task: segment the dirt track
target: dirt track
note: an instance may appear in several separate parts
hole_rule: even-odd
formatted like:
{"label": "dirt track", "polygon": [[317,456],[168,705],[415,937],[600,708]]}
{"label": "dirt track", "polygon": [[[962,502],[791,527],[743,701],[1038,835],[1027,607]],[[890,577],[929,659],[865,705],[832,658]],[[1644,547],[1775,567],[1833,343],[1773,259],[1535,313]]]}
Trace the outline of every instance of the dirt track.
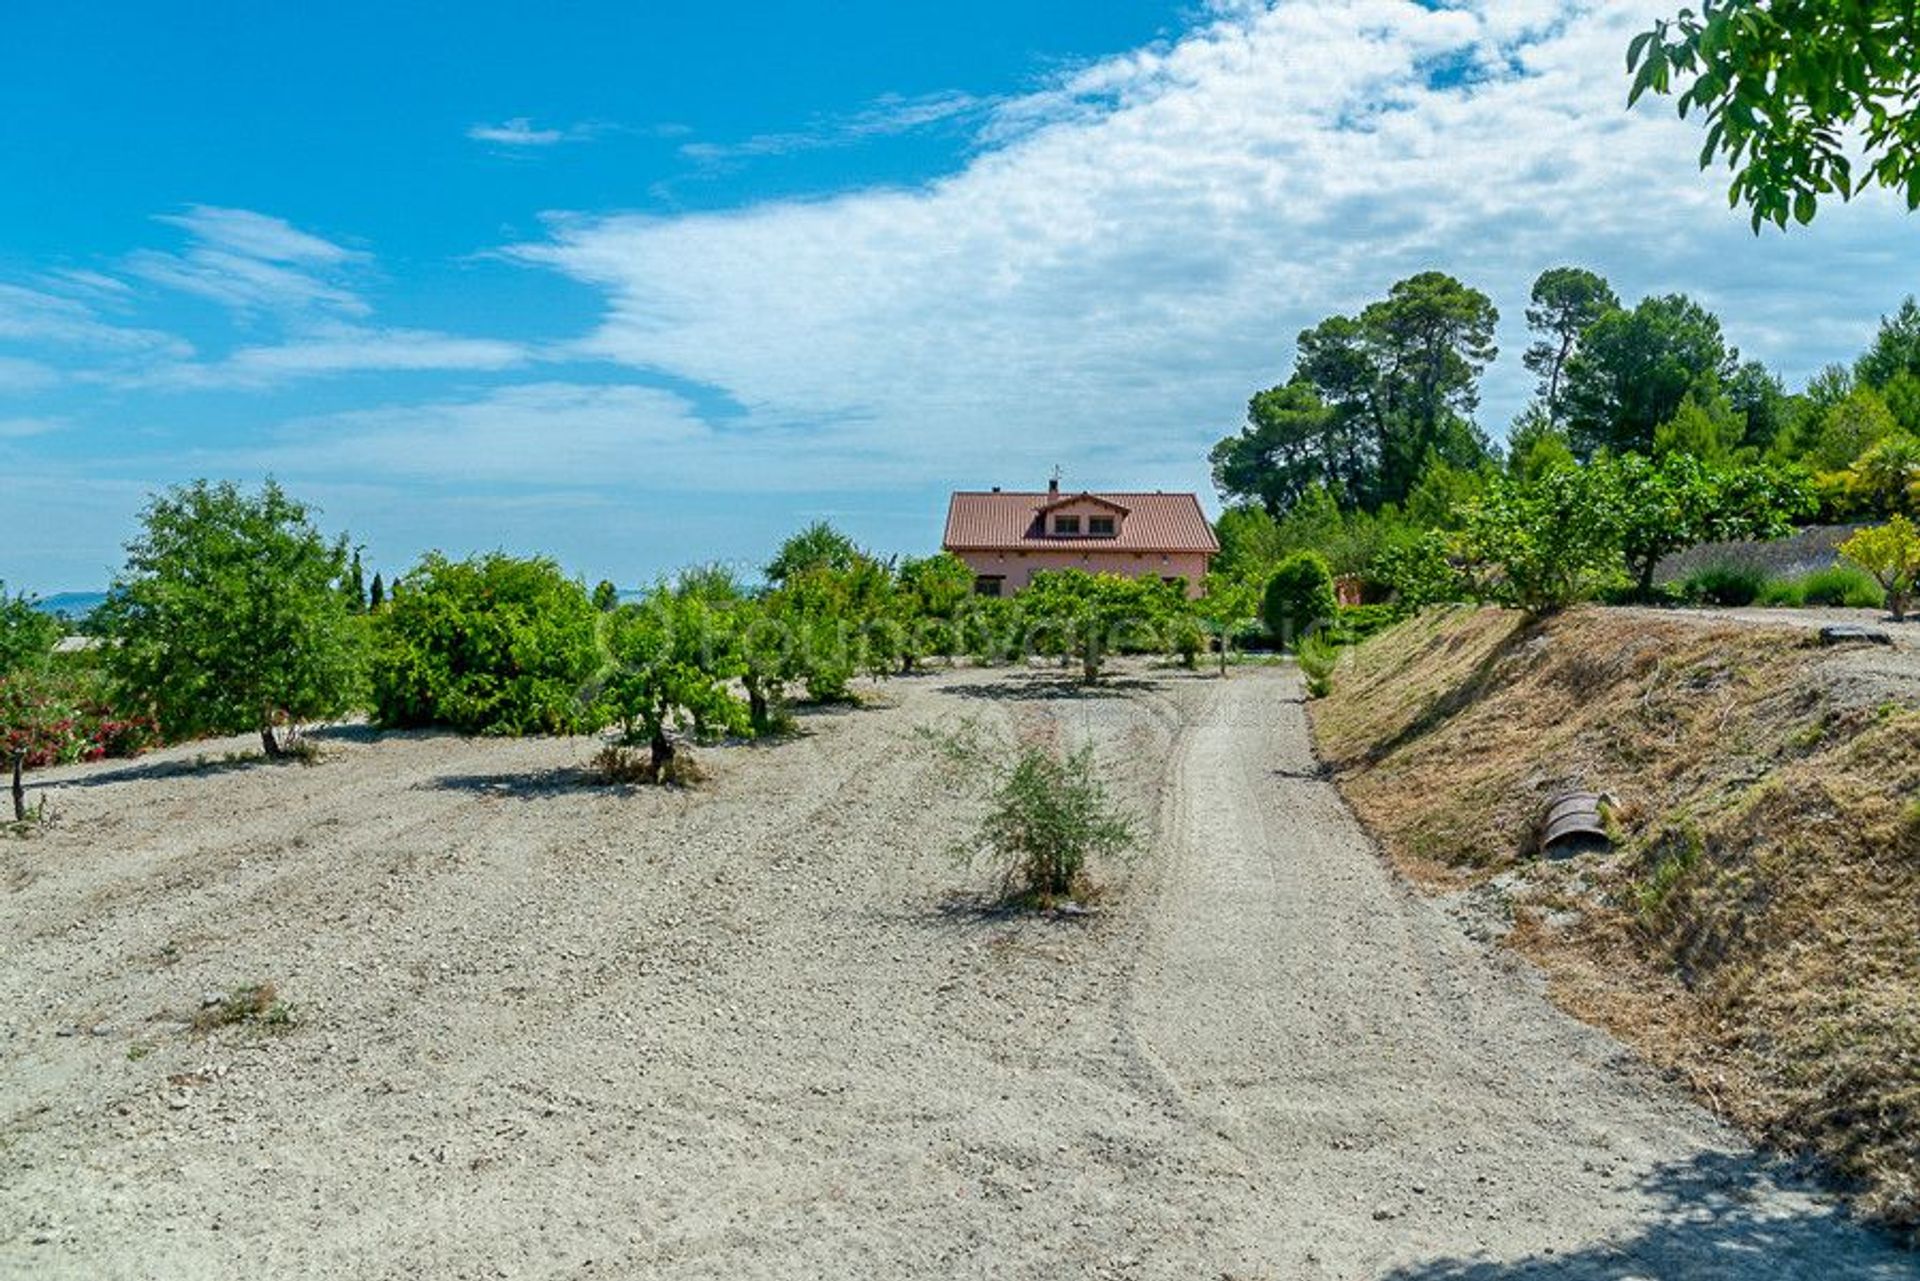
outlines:
{"label": "dirt track", "polygon": [[[1228,681],[1142,673],[1105,696],[1067,697],[1043,675],[963,672],[884,685],[886,709],[809,717],[800,741],[705,753],[714,783],[700,794],[586,791],[570,777],[591,744],[345,735],[318,767],[92,767],[48,779],[58,824],[42,838],[0,845],[0,1275],[27,1277],[1459,1277],[1912,1277],[1917,1263],[1764,1174],[1704,1113],[1639,1075],[1615,1043],[1551,1010],[1532,978],[1394,881],[1314,767],[1294,677],[1264,669]],[[964,895],[984,883],[945,854],[969,812],[910,732],[963,715],[1097,739],[1154,836],[1087,921],[1012,919],[972,911]],[[292,1031],[189,1033],[177,1021],[210,991],[272,979],[300,1016]]]}

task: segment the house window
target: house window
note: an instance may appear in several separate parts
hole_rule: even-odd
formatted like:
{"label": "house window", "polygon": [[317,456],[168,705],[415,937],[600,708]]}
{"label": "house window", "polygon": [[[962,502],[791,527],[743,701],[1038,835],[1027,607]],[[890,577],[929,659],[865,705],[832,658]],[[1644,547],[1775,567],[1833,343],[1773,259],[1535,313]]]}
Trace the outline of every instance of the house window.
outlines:
{"label": "house window", "polygon": [[1116,535],[1115,518],[1108,516],[1094,516],[1089,518],[1088,531],[1090,535],[1110,537]]}
{"label": "house window", "polygon": [[1059,515],[1054,518],[1054,534],[1059,535],[1078,535],[1081,530],[1081,522],[1078,516]]}
{"label": "house window", "polygon": [[1004,576],[994,575],[982,575],[976,577],[974,587],[975,593],[980,596],[995,597],[1001,597],[1004,581]]}

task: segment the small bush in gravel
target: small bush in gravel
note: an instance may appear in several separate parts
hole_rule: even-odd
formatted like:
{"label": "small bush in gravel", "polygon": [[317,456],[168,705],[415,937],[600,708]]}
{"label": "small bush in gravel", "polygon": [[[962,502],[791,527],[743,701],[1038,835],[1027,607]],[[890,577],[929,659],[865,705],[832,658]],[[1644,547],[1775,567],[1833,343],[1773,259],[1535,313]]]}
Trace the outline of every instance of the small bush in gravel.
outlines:
{"label": "small bush in gravel", "polygon": [[970,863],[986,860],[998,871],[1003,900],[1045,909],[1084,890],[1086,866],[1091,858],[1117,856],[1132,848],[1138,838],[1136,822],[1113,803],[1100,779],[1095,751],[1091,742],[1067,751],[1049,743],[1025,740],[1009,745],[986,741],[976,725],[971,723],[947,735],[926,732],[943,755],[986,786],[986,809],[975,832],[955,851]]}
{"label": "small bush in gravel", "polygon": [[207,1001],[193,1019],[194,1030],[205,1032],[236,1024],[247,1024],[276,1029],[290,1027],[294,1021],[292,1007],[279,999],[276,986],[271,981],[237,987],[224,997]]}

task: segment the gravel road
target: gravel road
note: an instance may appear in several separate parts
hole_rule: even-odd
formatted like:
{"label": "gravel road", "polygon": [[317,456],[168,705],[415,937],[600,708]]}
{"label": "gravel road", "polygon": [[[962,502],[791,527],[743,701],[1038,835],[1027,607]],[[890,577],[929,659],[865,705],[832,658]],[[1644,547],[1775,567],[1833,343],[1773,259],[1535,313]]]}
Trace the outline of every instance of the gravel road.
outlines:
{"label": "gravel road", "polygon": [[[1074,693],[1043,673],[959,671],[880,686],[881,708],[809,716],[797,741],[704,752],[712,784],[699,792],[586,790],[574,774],[595,745],[342,732],[314,768],[163,757],[46,775],[54,827],[0,846],[0,1276],[46,1278],[619,1278],[630,1277],[1911,1278],[1920,1265],[1759,1164],[1705,1113],[1642,1073],[1616,1043],[1554,1011],[1529,973],[1394,880],[1313,762],[1296,678],[1285,669],[1244,670],[1228,681],[1140,669],[1095,696]],[[1094,739],[1149,836],[1084,918],[1047,921],[980,910],[986,877],[948,854],[974,806],[911,732],[968,716],[1008,729]],[[191,1032],[183,1023],[208,994],[264,979],[295,1007],[294,1027]]]}

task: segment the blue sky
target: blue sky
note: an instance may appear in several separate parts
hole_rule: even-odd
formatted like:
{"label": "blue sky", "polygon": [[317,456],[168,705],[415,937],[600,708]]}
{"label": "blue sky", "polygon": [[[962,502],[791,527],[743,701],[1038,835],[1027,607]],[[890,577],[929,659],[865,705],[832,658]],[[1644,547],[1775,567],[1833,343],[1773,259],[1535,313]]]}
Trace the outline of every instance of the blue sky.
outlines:
{"label": "blue sky", "polygon": [[1501,306],[1503,359],[1488,376],[1482,420],[1497,436],[1529,390],[1518,364],[1526,286],[1541,268],[1573,261],[1606,271],[1624,295],[1686,289],[1722,312],[1733,342],[1796,379],[1853,353],[1916,280],[1915,223],[1878,197],[1825,214],[1812,231],[1755,238],[1692,161],[1699,136],[1661,107],[1625,112],[1620,53],[1649,4],[1376,0],[1185,5],[1108,0],[1102,4],[836,5],[635,5],[15,5],[0,52],[0,475],[0,580],[43,593],[104,585],[147,492],[194,476],[279,477],[393,572],[427,549],[549,551],[581,575],[633,584],[694,559],[761,559],[783,530],[823,514],[885,551],[932,547],[949,487],[1037,484],[1054,464],[1088,486],[1206,488],[1205,449],[1236,424],[1249,391],[1285,377],[1296,331],[1429,266],[1454,270]]}

